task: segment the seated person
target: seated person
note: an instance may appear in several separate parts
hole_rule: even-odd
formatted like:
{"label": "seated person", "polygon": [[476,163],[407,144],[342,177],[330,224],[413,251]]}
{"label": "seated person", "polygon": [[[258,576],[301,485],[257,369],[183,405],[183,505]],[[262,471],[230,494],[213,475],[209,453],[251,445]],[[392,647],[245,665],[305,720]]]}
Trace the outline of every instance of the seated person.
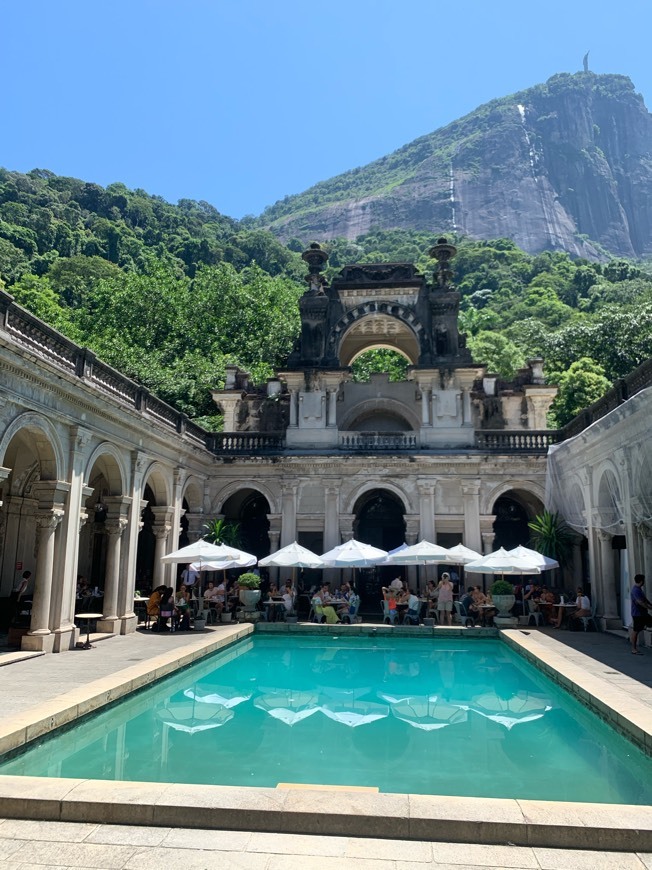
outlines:
{"label": "seated person", "polygon": [[190,626],[190,591],[183,583],[175,597],[175,618],[177,626],[179,630],[189,630]]}
{"label": "seated person", "polygon": [[415,595],[413,590],[409,588],[407,595],[403,597],[407,605],[407,610],[403,619],[404,624],[412,624],[419,625],[420,615],[420,603],[419,598]]}
{"label": "seated person", "polygon": [[[577,595],[575,603],[575,610],[570,611],[568,614],[569,625],[571,625],[573,620],[583,617],[591,616],[591,605],[589,597],[584,595],[582,587],[577,587]],[[558,610],[557,618],[550,623],[556,628],[559,628],[563,620],[565,608],[560,606]]]}
{"label": "seated person", "polygon": [[151,618],[158,618],[160,610],[160,604],[162,593],[166,591],[165,585],[161,585],[152,592],[147,603],[147,615]]}
{"label": "seated person", "polygon": [[312,604],[314,611],[316,615],[323,615],[327,624],[335,624],[340,621],[336,612],[332,606],[328,603],[330,600],[330,594],[328,591],[327,583],[318,592],[313,595]]}
{"label": "seated person", "polygon": [[[174,591],[172,587],[163,587],[160,597],[159,606],[159,613],[157,626],[159,631],[168,631],[174,628],[175,607],[174,602]],[[170,625],[167,623],[170,619]]]}
{"label": "seated person", "polygon": [[470,607],[473,602],[473,592],[475,587],[469,586],[466,593],[461,597],[460,603],[466,613],[469,614],[470,612]]}
{"label": "seated person", "polygon": [[275,583],[271,583],[269,589],[268,598],[265,603],[265,619],[268,621],[275,621],[283,615],[285,608],[281,600],[281,593]]}
{"label": "seated person", "polygon": [[480,625],[484,627],[497,613],[497,608],[486,606],[492,604],[490,598],[483,593],[479,586],[475,586],[472,596],[472,602],[469,608],[469,615],[473,618],[476,625]]}
{"label": "seated person", "polygon": [[212,581],[209,581],[204,592],[204,604],[205,608],[212,607],[217,607],[220,596],[218,589]]}
{"label": "seated person", "polygon": [[79,575],[77,579],[77,584],[76,597],[81,602],[78,608],[82,611],[91,609],[90,608],[93,596],[93,591],[85,577]]}
{"label": "seated person", "polygon": [[540,598],[538,603],[539,609],[543,616],[546,623],[551,624],[555,619],[555,597],[553,592],[544,586],[542,589]]}
{"label": "seated person", "polygon": [[385,608],[386,614],[390,620],[390,624],[394,625],[396,620],[398,599],[398,593],[396,587],[391,586],[389,587],[382,587],[383,598],[385,603]]}
{"label": "seated person", "polygon": [[433,580],[428,580],[425,591],[425,596],[427,600],[427,613],[429,615],[437,610],[438,591],[437,586]]}
{"label": "seated person", "polygon": [[283,605],[282,617],[292,613],[294,609],[295,594],[290,582],[289,580],[282,593]]}

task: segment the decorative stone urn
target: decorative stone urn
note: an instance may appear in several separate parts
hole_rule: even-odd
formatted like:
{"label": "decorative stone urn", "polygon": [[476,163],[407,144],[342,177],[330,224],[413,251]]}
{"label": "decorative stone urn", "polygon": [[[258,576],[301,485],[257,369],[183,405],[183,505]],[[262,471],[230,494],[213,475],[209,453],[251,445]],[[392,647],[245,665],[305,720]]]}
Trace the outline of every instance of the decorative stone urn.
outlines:
{"label": "decorative stone urn", "polygon": [[493,582],[490,592],[492,600],[498,610],[498,615],[494,617],[494,624],[500,628],[511,628],[518,625],[518,619],[511,615],[510,611],[516,601],[512,584],[502,578]]}
{"label": "decorative stone urn", "polygon": [[261,596],[260,589],[248,589],[244,588],[239,590],[239,597],[244,609],[244,618],[248,621],[256,621],[258,617],[259,613],[257,606]]}

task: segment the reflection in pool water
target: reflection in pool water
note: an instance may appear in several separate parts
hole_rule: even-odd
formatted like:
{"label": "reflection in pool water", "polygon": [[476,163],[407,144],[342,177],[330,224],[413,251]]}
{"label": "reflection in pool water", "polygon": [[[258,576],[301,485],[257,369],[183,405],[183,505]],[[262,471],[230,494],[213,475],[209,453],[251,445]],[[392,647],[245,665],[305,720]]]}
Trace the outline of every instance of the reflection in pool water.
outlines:
{"label": "reflection in pool water", "polygon": [[247,639],[93,716],[0,765],[0,773],[275,787],[278,781],[375,786],[384,792],[397,792],[641,804],[652,803],[652,761],[498,640],[284,636]]}

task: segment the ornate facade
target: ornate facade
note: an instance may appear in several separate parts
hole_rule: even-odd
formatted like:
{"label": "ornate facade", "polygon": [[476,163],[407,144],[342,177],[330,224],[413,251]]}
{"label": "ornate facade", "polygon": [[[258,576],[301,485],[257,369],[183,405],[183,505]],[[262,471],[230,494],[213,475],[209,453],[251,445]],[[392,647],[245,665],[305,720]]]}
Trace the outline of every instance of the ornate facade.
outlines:
{"label": "ornate facade", "polygon": [[[23,568],[33,571],[32,621],[22,641],[24,648],[63,651],[74,643],[75,586],[78,573],[103,590],[103,631],[128,633],[134,629],[133,592],[161,582],[174,583],[174,567],[161,565],[161,555],[201,535],[204,522],[220,516],[240,521],[246,548],[260,557],[296,539],[319,553],[354,535],[386,549],[422,538],[486,551],[527,541],[527,521],[544,507],[547,447],[558,436],[545,428],[545,415],[555,391],[544,384],[541,360],[534,360],[508,385],[472,361],[457,325],[459,297],[451,285],[449,263],[456,250],[442,239],[431,252],[436,261],[434,280],[429,281],[409,264],[347,266],[329,286],[322,271],[327,255],[316,245],[304,254],[309,270],[307,290],[300,301],[302,330],[286,368],[262,390],[252,389],[244,372],[230,368],[225,389],[213,394],[225,413],[225,432],[207,432],[16,305],[8,294],[0,292],[0,487],[0,596],[6,597]],[[406,380],[396,383],[376,374],[367,383],[352,382],[350,365],[362,352],[375,346],[395,349],[410,361]],[[369,602],[375,601],[377,577],[369,577],[365,588]]]}

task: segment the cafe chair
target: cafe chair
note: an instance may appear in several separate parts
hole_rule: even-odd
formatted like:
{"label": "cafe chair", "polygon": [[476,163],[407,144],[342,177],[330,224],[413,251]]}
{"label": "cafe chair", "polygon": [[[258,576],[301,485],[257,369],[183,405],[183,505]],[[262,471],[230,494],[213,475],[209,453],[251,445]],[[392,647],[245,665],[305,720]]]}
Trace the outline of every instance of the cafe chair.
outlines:
{"label": "cafe chair", "polygon": [[593,601],[591,607],[591,615],[587,616],[577,617],[582,624],[584,632],[588,631],[589,625],[593,623],[593,628],[596,632],[600,632],[600,628],[596,618],[597,602]]}
{"label": "cafe chair", "polygon": [[470,626],[473,627],[474,623],[473,618],[469,615],[464,606],[460,601],[454,601],[454,605],[456,620],[462,625],[466,627]]}
{"label": "cafe chair", "polygon": [[342,623],[352,624],[356,622],[358,612],[360,605],[360,597],[356,595],[352,595],[349,599],[349,610],[341,616]]}
{"label": "cafe chair", "polygon": [[528,625],[530,625],[532,619],[534,619],[534,623],[537,627],[544,624],[544,620],[543,615],[537,608],[536,603],[530,599],[527,600],[528,610]]}
{"label": "cafe chair", "polygon": [[[381,602],[381,606],[383,614],[383,620],[384,624],[390,624],[394,625],[396,620],[397,611],[390,612],[387,600],[382,599]],[[393,616],[391,615],[393,612]]]}
{"label": "cafe chair", "polygon": [[319,624],[323,623],[325,618],[323,612],[321,605],[314,606],[316,605],[311,604],[310,612],[308,618],[310,622],[319,623]]}
{"label": "cafe chair", "polygon": [[169,618],[169,628],[170,632],[174,632],[175,628],[175,613],[174,608],[164,607],[160,609],[159,622],[159,628],[164,630],[167,625]]}

